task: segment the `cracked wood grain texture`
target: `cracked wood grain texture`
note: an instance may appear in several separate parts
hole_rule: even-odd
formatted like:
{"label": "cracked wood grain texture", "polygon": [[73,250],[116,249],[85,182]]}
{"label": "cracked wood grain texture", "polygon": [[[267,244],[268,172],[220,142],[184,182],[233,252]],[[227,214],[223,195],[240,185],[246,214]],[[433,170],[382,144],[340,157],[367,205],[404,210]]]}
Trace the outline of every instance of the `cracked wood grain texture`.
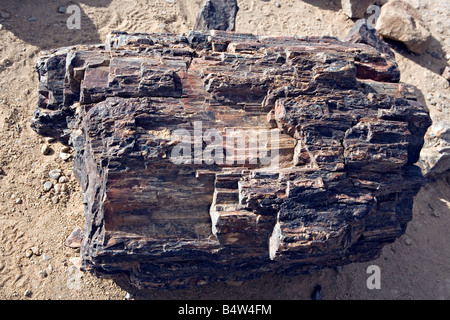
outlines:
{"label": "cracked wood grain texture", "polygon": [[[84,267],[108,275],[126,273],[137,286],[168,289],[193,286],[215,281],[252,279],[268,272],[298,273],[377,258],[383,246],[401,236],[412,217],[413,198],[425,181],[416,165],[425,133],[431,122],[428,113],[417,100],[413,88],[399,82],[399,71],[392,55],[383,53],[368,45],[344,42],[328,37],[275,37],[217,31],[196,32],[185,35],[113,33],[109,36],[105,45],[68,47],[42,53],[37,63],[39,78],[39,100],[31,125],[40,134],[57,138],[75,148],[74,171],[82,189],[86,220],[81,252]],[[174,132],[183,129],[194,136],[196,122],[202,124],[202,132],[213,128],[224,134],[230,131],[256,129],[267,132],[277,132],[277,141],[269,146],[278,150],[278,168],[245,159],[240,163],[173,163],[169,156],[179,141]]]}

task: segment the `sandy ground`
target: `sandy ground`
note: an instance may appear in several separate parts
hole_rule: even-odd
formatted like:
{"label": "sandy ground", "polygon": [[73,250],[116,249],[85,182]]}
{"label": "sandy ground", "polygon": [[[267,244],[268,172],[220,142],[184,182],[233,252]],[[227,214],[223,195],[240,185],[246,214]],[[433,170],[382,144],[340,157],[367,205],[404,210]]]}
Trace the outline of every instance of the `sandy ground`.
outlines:
{"label": "sandy ground", "polygon": [[[116,30],[146,32],[185,32],[191,29],[202,0],[82,0],[69,2],[61,0],[0,0],[0,10],[9,12],[0,19],[0,281],[0,299],[72,299],[124,299],[128,291],[137,299],[309,299],[313,288],[319,283],[322,287],[323,299],[450,299],[450,234],[450,175],[425,186],[416,198],[414,208],[414,219],[409,225],[405,235],[392,244],[385,247],[380,258],[372,262],[347,265],[340,269],[326,269],[310,275],[296,276],[268,275],[260,279],[245,282],[238,286],[222,283],[208,285],[195,289],[164,292],[151,290],[139,291],[130,287],[122,280],[102,279],[73,267],[73,258],[78,258],[79,252],[64,245],[65,239],[77,225],[83,226],[83,210],[78,186],[71,174],[71,162],[59,158],[60,143],[51,144],[53,152],[45,157],[40,151],[45,140],[30,129],[29,124],[37,99],[37,77],[33,66],[41,50],[75,44],[103,42],[107,33]],[[354,22],[343,15],[337,0],[278,0],[278,7],[275,0],[240,0],[236,31],[264,34],[328,35],[344,38]],[[434,120],[449,118],[450,94],[449,83],[440,76],[450,53],[450,5],[447,1],[431,0],[407,0],[421,11],[434,37],[433,45],[421,56],[410,54],[401,45],[393,44],[402,73],[402,81],[413,84],[420,90]],[[51,169],[60,169],[69,180],[69,193],[62,195],[43,192],[42,184]],[[58,13],[58,7],[76,4],[82,8],[81,30],[70,30],[65,26],[70,14]],[[378,265],[381,270],[381,290],[369,290],[366,285],[368,276],[366,272],[368,265]]]}

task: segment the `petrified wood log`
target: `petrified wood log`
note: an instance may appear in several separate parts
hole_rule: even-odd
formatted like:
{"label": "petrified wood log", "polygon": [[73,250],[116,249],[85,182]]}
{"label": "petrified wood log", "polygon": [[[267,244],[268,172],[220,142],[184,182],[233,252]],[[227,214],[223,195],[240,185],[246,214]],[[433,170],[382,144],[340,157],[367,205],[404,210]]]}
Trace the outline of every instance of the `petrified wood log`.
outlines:
{"label": "petrified wood log", "polygon": [[364,44],[354,44],[327,37],[273,37],[212,31],[190,33],[185,36],[169,34],[135,34],[117,33],[109,36],[105,45],[64,48],[44,53],[38,62],[40,100],[32,124],[37,132],[70,142],[75,149],[74,170],[83,192],[86,222],[81,254],[85,266],[104,274],[127,273],[136,285],[163,288],[191,286],[219,280],[245,280],[270,272],[297,273],[376,258],[384,245],[401,236],[412,217],[413,198],[425,181],[415,165],[431,120],[410,86],[399,83],[399,72],[393,57]]}

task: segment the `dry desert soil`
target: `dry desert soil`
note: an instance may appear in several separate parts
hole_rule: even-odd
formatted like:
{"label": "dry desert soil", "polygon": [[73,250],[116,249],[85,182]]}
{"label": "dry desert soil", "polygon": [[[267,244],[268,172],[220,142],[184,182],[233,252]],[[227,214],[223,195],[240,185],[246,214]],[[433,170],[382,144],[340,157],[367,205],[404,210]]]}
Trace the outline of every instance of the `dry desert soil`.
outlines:
{"label": "dry desert soil", "polygon": [[[0,0],[0,152],[0,300],[95,300],[151,299],[262,299],[285,300],[310,299],[314,287],[321,284],[323,300],[376,299],[450,299],[450,174],[425,185],[415,199],[414,216],[404,235],[394,243],[385,247],[380,257],[374,261],[347,265],[342,268],[321,270],[312,274],[299,276],[269,275],[239,284],[209,284],[198,288],[171,291],[139,290],[129,286],[123,279],[103,279],[75,267],[79,252],[64,245],[65,240],[76,226],[83,226],[83,207],[78,186],[71,173],[72,160],[64,161],[58,156],[62,145],[53,141],[49,155],[43,155],[41,149],[46,140],[35,133],[30,127],[30,122],[37,100],[37,75],[34,67],[41,50],[77,44],[101,43],[110,31],[183,33],[191,29],[203,0],[79,0],[75,1],[55,0]],[[355,22],[342,13],[339,0],[240,0],[236,31],[260,34],[327,35],[343,39]],[[410,54],[402,45],[392,43],[401,72],[401,81],[415,85],[420,90],[434,120],[449,119],[450,101],[449,83],[441,75],[442,69],[447,65],[450,52],[450,2],[437,0],[406,0],[420,11],[435,40],[423,55]],[[44,192],[43,183],[52,169],[60,169],[67,180],[67,193]],[[63,12],[71,3],[81,7],[81,30],[68,30],[66,23],[70,15]],[[381,289],[369,290],[366,285],[369,265],[378,265],[381,271]]]}

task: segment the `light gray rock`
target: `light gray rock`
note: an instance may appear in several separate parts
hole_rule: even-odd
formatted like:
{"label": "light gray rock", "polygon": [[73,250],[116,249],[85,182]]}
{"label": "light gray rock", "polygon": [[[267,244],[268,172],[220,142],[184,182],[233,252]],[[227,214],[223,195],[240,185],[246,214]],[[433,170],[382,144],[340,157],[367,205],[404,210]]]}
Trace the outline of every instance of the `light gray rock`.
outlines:
{"label": "light gray rock", "polygon": [[448,65],[444,70],[442,75],[446,80],[450,81],[450,68]]}
{"label": "light gray rock", "polygon": [[44,144],[41,149],[41,153],[44,155],[46,155],[50,154],[51,150],[50,146],[48,144]]}
{"label": "light gray rock", "polygon": [[29,258],[33,255],[33,251],[31,249],[27,249],[25,252],[25,256],[28,258]]}
{"label": "light gray rock", "polygon": [[62,184],[58,183],[54,185],[55,192],[58,193],[67,193],[68,189],[67,184]]}
{"label": "light gray rock", "polygon": [[60,152],[60,158],[65,161],[69,160],[71,158],[71,154],[70,153]]}
{"label": "light gray rock", "polygon": [[54,180],[58,180],[60,178],[61,174],[61,170],[57,169],[56,169],[49,171],[49,177]]}
{"label": "light gray rock", "polygon": [[69,179],[65,176],[61,176],[58,181],[60,184],[67,183],[69,182]]}
{"label": "light gray rock", "polygon": [[425,136],[425,142],[420,155],[420,159],[418,163],[422,171],[423,175],[431,179],[438,178],[444,173],[450,170],[450,121],[440,122],[433,123],[433,126],[428,131]]}
{"label": "light gray rock", "polygon": [[48,181],[46,181],[43,186],[44,191],[46,192],[50,191],[53,186],[52,182]]}
{"label": "light gray rock", "polygon": [[432,38],[431,34],[423,20],[419,11],[409,4],[399,0],[391,0],[381,8],[380,14],[375,27],[383,37],[404,43],[411,52],[418,54],[422,54],[428,48]]}

